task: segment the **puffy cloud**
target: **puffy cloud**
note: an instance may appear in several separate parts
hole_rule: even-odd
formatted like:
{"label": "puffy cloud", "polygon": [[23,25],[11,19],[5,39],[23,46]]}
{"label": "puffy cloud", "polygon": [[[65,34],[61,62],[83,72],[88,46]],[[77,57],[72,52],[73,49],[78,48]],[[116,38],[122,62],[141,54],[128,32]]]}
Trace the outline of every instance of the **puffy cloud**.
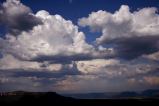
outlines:
{"label": "puffy cloud", "polygon": [[89,26],[90,26],[91,29],[95,31],[101,31],[102,33],[101,37],[96,39],[97,43],[102,44],[100,43],[104,43],[109,40],[112,39],[124,37],[144,36],[150,35],[149,36],[159,35],[159,16],[157,13],[157,8],[151,7],[153,8],[144,8],[135,12],[131,13],[128,6],[126,5],[122,5],[118,11],[117,11],[113,14],[106,11],[104,11],[100,10],[96,12],[92,12],[86,19],[86,17],[79,19],[79,25],[84,26],[82,27]]}
{"label": "puffy cloud", "polygon": [[39,24],[42,24],[41,20],[35,16],[34,15],[29,7],[26,6],[19,2],[21,1],[18,0],[7,0],[7,1],[3,3],[0,7],[0,22],[5,25],[9,29],[10,33],[14,34],[15,36],[21,32],[24,31],[28,31],[30,30],[35,26]]}
{"label": "puffy cloud", "polygon": [[25,61],[19,60],[14,57],[11,55],[7,55],[3,56],[0,60],[0,71],[4,72],[4,71],[8,72],[12,72],[18,75],[34,75],[32,76],[36,75],[51,76],[53,77],[58,76],[60,77],[65,75],[69,75],[80,74],[80,73],[77,68],[77,66],[75,62],[73,62],[69,64],[62,64],[60,63],[56,64],[58,63],[53,64],[55,63],[50,63],[46,61],[44,62],[39,62]]}
{"label": "puffy cloud", "polygon": [[43,61],[48,60],[57,63],[61,62],[60,63],[64,62],[67,63],[73,61],[90,59],[95,58],[108,58],[112,57],[114,53],[113,49],[108,48],[96,48],[92,45],[88,44],[85,40],[85,36],[83,32],[78,31],[78,27],[68,20],[68,21],[63,18],[59,15],[50,15],[47,11],[41,10],[35,16],[40,19],[42,20],[43,24],[35,26],[34,27],[33,29],[27,32],[23,32],[16,37],[15,37],[11,34],[7,34],[5,40],[1,39],[4,41],[4,46],[1,47],[4,54],[8,53],[13,55],[17,58],[21,59],[22,60]]}
{"label": "puffy cloud", "polygon": [[113,45],[114,50],[117,57],[120,57],[126,59],[133,59],[139,56],[141,56],[145,54],[150,54],[158,51],[159,47],[158,48],[159,36],[159,16],[157,13],[157,8],[152,7],[150,8],[144,8],[137,11],[131,12],[130,11],[128,6],[124,5],[122,5],[119,10],[114,13],[108,13],[110,12],[100,10],[96,12],[92,12],[88,17],[86,17],[79,19],[79,25],[84,26],[82,27],[89,26],[91,30],[95,31],[99,31],[103,33],[102,34],[99,38],[96,39],[96,43],[99,44],[105,44],[105,45],[109,44]]}
{"label": "puffy cloud", "polygon": [[129,62],[125,61],[126,62],[114,59],[104,60],[106,59],[95,59],[97,60],[81,61],[77,62],[77,67],[79,71],[85,75],[95,75],[99,77],[106,78],[114,79],[119,78],[136,77],[141,75],[142,76],[146,75],[150,73],[157,73],[158,68],[159,68],[157,63],[152,63],[151,61],[141,60],[143,61],[145,61],[145,63],[139,62],[137,61],[141,61],[139,59],[134,60]]}
{"label": "puffy cloud", "polygon": [[93,60],[83,61],[79,61],[77,62],[77,66],[78,70],[82,72],[83,73],[87,74],[91,73],[91,74],[95,73],[99,73],[98,74],[103,71],[103,72],[108,70],[104,69],[105,67],[110,66],[116,66],[114,65],[119,64],[119,61],[114,59],[115,60],[111,59],[110,60],[102,59],[95,59]]}
{"label": "puffy cloud", "polygon": [[[31,10],[27,7],[22,4],[18,1],[8,1],[2,5],[7,5],[15,6],[15,11],[18,7],[17,13],[17,15],[13,17],[12,14],[6,13],[11,18],[6,21],[14,21],[14,17],[21,17],[21,15],[25,15],[29,14],[35,18],[41,20],[42,24],[37,24],[33,26],[28,29],[23,31],[18,29],[22,33],[8,33],[5,39],[0,38],[1,45],[0,46],[0,51],[3,55],[0,61],[0,74],[2,77],[0,90],[20,90],[18,89],[25,90],[58,90],[53,88],[55,82],[61,80],[64,76],[71,75],[77,75],[81,74],[77,67],[76,63],[71,61],[87,59],[100,56],[99,57],[103,58],[107,52],[111,54],[112,50],[96,50],[93,46],[88,44],[85,40],[85,35],[81,32],[78,31],[78,27],[71,22],[66,20],[59,15],[50,15],[47,11],[41,10],[35,14],[31,14]],[[16,24],[16,28],[21,27],[19,22],[17,19]],[[8,24],[12,26],[12,22],[8,22]],[[12,11],[9,8],[8,11]],[[70,62],[64,62],[68,60]],[[13,28],[11,27],[11,29],[15,29]],[[23,8],[20,10],[18,9]],[[27,88],[30,87],[30,89]]]}
{"label": "puffy cloud", "polygon": [[[113,49],[101,48],[102,47],[97,48],[92,45],[88,44],[85,40],[85,36],[83,32],[78,31],[78,26],[74,25],[71,21],[67,20],[66,20],[59,15],[51,15],[46,11],[44,10],[38,11],[36,15],[32,13],[30,8],[24,5],[18,0],[8,0],[8,1],[2,4],[1,15],[3,23],[4,22],[10,26],[10,29],[15,31],[16,32],[22,32],[20,33],[10,33],[6,34],[5,39],[0,38],[0,40],[2,43],[0,47],[0,52],[3,54],[10,54],[19,59],[23,61],[40,61],[38,62],[45,61],[51,61],[55,63],[71,63],[72,61],[85,60],[91,59],[94,58],[108,58],[112,57],[114,53]],[[20,20],[25,21],[26,24],[31,25],[31,27],[27,29],[21,30],[22,27],[28,25],[23,25]],[[37,23],[37,20],[40,20],[41,24],[34,24],[34,22]],[[8,18],[3,18],[6,14]],[[26,18],[22,16],[24,16],[29,16]],[[34,16],[34,19],[30,18]]]}
{"label": "puffy cloud", "polygon": [[[71,64],[50,64],[47,62],[41,63],[39,68],[36,69],[34,63],[32,63],[33,68],[28,68],[31,63],[32,62],[29,63],[22,62],[18,63],[17,61],[13,61],[8,58],[14,58],[9,56],[5,59],[11,61],[8,64],[6,60],[6,66],[3,66],[0,68],[8,66],[7,65],[12,68],[5,69],[1,69],[0,72],[1,90],[8,90],[12,89],[18,90],[16,89],[27,90],[33,90],[38,91],[38,90],[42,91],[51,90],[59,92],[72,92],[86,92],[93,91],[91,92],[106,91],[104,90],[111,91],[117,91],[130,89],[134,90],[131,88],[137,87],[134,89],[138,89],[139,86],[137,80],[135,78],[146,76],[148,75],[150,76],[158,73],[158,64],[147,63],[143,63],[140,61],[122,62],[120,60],[110,59],[109,60],[105,59],[97,59],[84,61],[80,61],[74,62]],[[130,78],[133,78],[135,79],[134,84],[132,87],[132,83],[126,81]],[[140,82],[144,85],[148,82],[143,81],[141,78]],[[23,63],[27,65],[25,66],[21,66],[24,64]],[[98,82],[98,87],[96,83],[96,82]],[[4,65],[4,59],[3,61],[3,65]],[[19,65],[14,65],[17,63]],[[14,69],[16,67],[19,69]],[[38,66],[40,65],[37,62]],[[143,85],[141,88],[143,89]],[[27,88],[30,87],[29,89]]]}
{"label": "puffy cloud", "polygon": [[73,25],[71,21],[67,21],[60,16],[61,15],[54,15],[56,16],[51,15],[47,12],[43,10],[37,13],[36,16],[42,20],[43,24],[41,25],[34,26],[33,30],[31,30],[28,32],[23,32],[19,35],[16,37],[13,36],[9,34],[7,35],[7,39],[6,41],[7,43],[4,48],[4,51],[8,53],[12,54],[17,57],[22,59],[29,60],[33,59],[34,58],[38,58],[38,56],[64,56],[69,56],[83,54],[88,54],[93,51],[94,51],[94,48],[90,45],[85,42],[85,35],[81,32],[78,31],[78,27],[74,25]]}
{"label": "puffy cloud", "polygon": [[11,55],[4,55],[6,56],[2,56],[4,57],[0,59],[0,70],[16,69],[40,69],[40,63],[34,62],[25,61],[21,61],[17,59]]}
{"label": "puffy cloud", "polygon": [[[56,91],[59,89],[54,89],[54,84],[58,83],[59,81],[63,80],[64,77],[69,75],[73,76],[81,74],[76,70],[76,65],[74,64],[68,64],[64,65],[56,64],[50,64],[36,69],[35,67],[27,66],[30,65],[31,65],[31,63],[29,64],[27,62],[25,67],[19,65],[23,63],[22,61],[21,63],[17,63],[15,66],[16,63],[10,64],[12,63],[7,63],[5,64],[9,66],[8,67],[7,69],[6,66],[2,66],[0,70],[0,91],[11,91],[15,90],[34,91],[47,91],[51,90]],[[11,60],[10,58],[9,62]],[[16,61],[11,61],[14,62]]]}

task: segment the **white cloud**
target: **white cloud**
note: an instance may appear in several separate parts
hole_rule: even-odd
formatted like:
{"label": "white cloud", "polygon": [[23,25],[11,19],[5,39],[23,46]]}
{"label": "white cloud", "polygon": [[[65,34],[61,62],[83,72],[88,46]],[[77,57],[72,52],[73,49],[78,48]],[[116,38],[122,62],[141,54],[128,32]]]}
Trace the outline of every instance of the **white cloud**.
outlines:
{"label": "white cloud", "polygon": [[103,43],[107,41],[108,40],[116,38],[126,37],[145,36],[150,36],[159,35],[159,16],[157,13],[157,8],[151,7],[153,8],[144,8],[134,12],[130,12],[129,7],[126,5],[122,5],[119,10],[114,13],[113,14],[106,11],[104,11],[100,10],[96,12],[92,12],[86,19],[86,17],[79,19],[79,25],[85,27],[85,26],[89,26],[93,31],[101,31],[102,33],[101,37],[97,38],[96,41],[98,44]]}
{"label": "white cloud", "polygon": [[[79,31],[77,26],[73,24],[70,20],[66,20],[59,15],[52,15],[47,12],[48,11],[42,10],[37,12],[37,14],[33,14],[30,8],[24,5],[18,0],[8,0],[7,2],[3,3],[1,14],[3,17],[7,15],[9,18],[4,20],[0,20],[12,27],[9,28],[15,30],[19,30],[22,32],[20,33],[9,33],[5,35],[6,39],[4,39],[0,38],[1,43],[0,47],[0,51],[4,54],[10,54],[14,56],[14,57],[24,61],[28,61],[33,60],[35,61],[39,59],[44,61],[48,59],[52,60],[57,58],[60,62],[60,57],[64,58],[65,57],[69,58],[68,60],[72,61],[72,57],[75,61],[79,59],[101,58],[110,57],[114,54],[114,53],[113,49],[107,48],[109,49],[102,47],[96,48],[92,45],[88,44],[85,40],[86,39],[84,33]],[[30,24],[31,20],[24,20],[26,19],[22,16],[26,16],[27,15],[32,16],[37,19],[41,21],[43,24],[39,24],[33,25],[31,29],[27,30],[16,29],[15,26],[19,26],[20,25],[27,26],[20,23],[21,21],[19,23],[19,18],[26,21],[28,21],[24,23]],[[32,20],[32,19],[28,17],[28,18]]]}
{"label": "white cloud", "polygon": [[113,59],[108,60],[106,59],[96,59],[92,60],[84,61],[79,61],[77,62],[77,66],[78,70],[82,72],[83,73],[88,74],[92,73],[91,74],[95,73],[99,73],[98,74],[103,71],[103,72],[107,70],[105,68],[105,70],[103,69],[107,66],[113,66],[120,63],[118,62],[120,61]]}
{"label": "white cloud", "polygon": [[41,64],[37,62],[22,61],[21,61],[17,59],[11,55],[6,55],[1,59],[0,60],[0,70],[16,69],[40,69],[40,66]]}
{"label": "white cloud", "polygon": [[98,77],[115,78],[134,77],[138,75],[145,75],[150,72],[156,72],[158,68],[157,64],[152,63],[150,62],[146,63],[138,62],[139,61],[138,59],[128,62],[121,62],[120,60],[112,59],[94,59],[96,60],[82,61],[77,62],[77,66],[78,70],[84,74],[89,75],[97,75]]}
{"label": "white cloud", "polygon": [[63,67],[63,65],[61,64],[49,64],[46,68],[46,69],[52,71],[50,70],[55,71],[61,71]]}
{"label": "white cloud", "polygon": [[32,31],[27,32],[23,32],[19,35],[16,37],[15,37],[10,34],[6,35],[7,37],[7,45],[5,45],[4,50],[5,48],[5,52],[11,53],[18,57],[22,59],[31,60],[29,59],[35,58],[39,56],[58,56],[56,55],[63,56],[69,56],[83,54],[88,54],[94,50],[93,46],[90,45],[85,42],[85,35],[81,32],[78,31],[78,27],[74,25],[73,24],[71,21],[67,21],[64,19],[59,15],[51,15],[47,12],[43,10],[37,13],[36,16],[37,17],[41,19],[43,23],[42,25],[35,26]]}
{"label": "white cloud", "polygon": [[29,61],[25,61],[19,60],[13,56],[9,54],[7,54],[3,56],[0,60],[0,71],[4,72],[3,71],[3,70],[8,71],[6,70],[10,71],[10,70],[14,72],[24,71],[25,72],[44,72],[61,73],[65,72],[65,74],[72,74],[77,73],[78,70],[75,68],[77,68],[75,63],[73,63],[73,62],[69,64],[55,63],[50,63],[46,61],[44,62]]}
{"label": "white cloud", "polygon": [[5,0],[7,1],[3,3],[3,7],[6,8],[6,12],[5,10],[6,14],[10,15],[9,16],[8,18],[14,16],[16,16],[18,14],[28,13],[32,11],[31,10],[30,8],[26,6],[21,3],[20,4],[20,0]]}

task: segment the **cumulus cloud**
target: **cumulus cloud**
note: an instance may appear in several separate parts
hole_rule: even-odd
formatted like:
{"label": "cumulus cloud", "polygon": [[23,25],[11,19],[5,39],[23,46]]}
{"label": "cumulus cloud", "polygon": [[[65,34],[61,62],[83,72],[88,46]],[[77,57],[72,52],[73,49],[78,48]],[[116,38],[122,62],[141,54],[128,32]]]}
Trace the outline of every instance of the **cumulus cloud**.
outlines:
{"label": "cumulus cloud", "polygon": [[10,53],[22,59],[30,60],[39,56],[65,56],[70,56],[80,54],[87,54],[93,51],[93,47],[85,42],[85,35],[81,32],[78,31],[78,27],[74,25],[73,24],[71,21],[67,21],[64,19],[59,15],[51,15],[47,12],[43,10],[41,11],[40,11],[35,15],[36,17],[41,19],[43,23],[44,24],[40,25],[34,26],[33,30],[31,30],[28,32],[23,32],[17,37],[15,37],[10,34],[6,35],[8,44],[6,44],[5,48],[4,48],[6,52]]}
{"label": "cumulus cloud", "polygon": [[92,73],[91,74],[95,73],[99,73],[98,74],[103,71],[104,73],[105,69],[102,70],[102,68],[105,68],[107,66],[113,66],[119,63],[119,61],[114,59],[108,59],[110,60],[104,59],[94,59],[94,60],[80,61],[77,62],[77,66],[78,70],[86,74]]}
{"label": "cumulus cloud", "polygon": [[96,39],[97,43],[103,43],[107,41],[108,40],[116,38],[127,37],[141,36],[145,36],[149,35],[150,36],[159,35],[159,23],[158,18],[159,20],[159,16],[157,13],[157,8],[152,7],[150,8],[144,8],[139,10],[132,13],[130,11],[129,7],[126,5],[122,5],[119,10],[114,13],[113,14],[106,11],[104,11],[100,10],[96,12],[92,12],[88,17],[80,18],[78,24],[84,27],[89,25],[91,29],[95,31],[101,31],[102,33],[101,37]]}
{"label": "cumulus cloud", "polygon": [[3,56],[0,60],[0,70],[16,69],[39,69],[40,67],[40,63],[36,62],[22,61],[19,60],[14,57],[15,56],[10,55],[7,55]]}
{"label": "cumulus cloud", "polygon": [[7,0],[7,1],[3,3],[0,7],[0,22],[8,28],[9,32],[15,35],[16,36],[23,31],[28,31],[30,30],[35,26],[39,24],[42,24],[41,20],[35,16],[34,15],[29,7],[26,6],[19,2],[21,1],[18,0]]}
{"label": "cumulus cloud", "polygon": [[1,47],[4,53],[8,53],[13,55],[17,58],[24,60],[41,61],[49,60],[57,63],[60,62],[69,62],[73,61],[89,59],[94,58],[108,58],[112,56],[113,56],[113,49],[106,49],[96,48],[92,45],[88,44],[85,40],[85,36],[83,32],[78,31],[78,27],[68,20],[66,20],[59,15],[50,15],[47,11],[41,10],[35,15],[38,18],[44,23],[36,26],[35,25],[33,29],[27,32],[23,32],[16,37],[15,36],[11,34],[7,34],[6,37],[5,41],[5,45]]}
{"label": "cumulus cloud", "polygon": [[110,44],[114,45],[115,53],[116,51],[117,56],[121,57],[125,59],[133,59],[139,56],[146,54],[150,54],[158,51],[159,33],[159,16],[157,12],[157,8],[153,7],[145,8],[132,12],[130,12],[130,8],[126,5],[122,5],[119,10],[114,13],[108,13],[110,12],[100,10],[96,12],[93,12],[87,17],[82,18],[78,20],[79,25],[85,27],[85,26],[89,26],[91,30],[95,31],[99,31],[103,33],[102,34],[99,38],[96,39],[96,43],[100,45],[101,44]]}
{"label": "cumulus cloud", "polygon": [[104,60],[106,59],[95,59],[97,60],[81,61],[77,62],[77,67],[80,72],[87,75],[97,75],[98,77],[114,79],[117,78],[121,78],[136,77],[141,75],[142,76],[152,73],[156,73],[158,69],[159,68],[157,63],[153,63],[150,61],[142,60],[146,62],[145,63],[139,62],[138,63],[139,59],[138,59],[131,61],[127,62],[122,62],[118,60],[114,59]]}
{"label": "cumulus cloud", "polygon": [[[90,91],[90,85],[91,87],[91,91],[99,91],[112,90],[116,91],[116,88],[120,88],[120,90],[126,89],[125,86],[129,85],[129,82],[135,82],[135,78],[141,77],[145,82],[149,83],[154,81],[155,79],[158,84],[157,78],[146,78],[147,75],[158,73],[158,62],[153,60],[158,57],[158,47],[159,42],[158,29],[159,20],[158,15],[156,12],[156,8],[145,8],[134,12],[130,12],[129,7],[124,5],[117,11],[113,14],[105,11],[92,12],[88,18],[81,18],[79,21],[79,25],[84,26],[90,26],[91,31],[98,31],[102,32],[101,37],[96,39],[97,45],[87,43],[85,34],[81,31],[79,31],[78,26],[73,24],[70,20],[66,20],[60,15],[52,15],[45,10],[41,10],[34,14],[29,7],[25,6],[18,0],[8,0],[0,6],[0,22],[8,27],[9,31],[4,38],[0,38],[0,91],[9,90],[39,90],[41,91],[52,90],[60,92],[78,92],[82,91],[86,92]],[[126,79],[134,78],[128,81]],[[98,82],[99,86],[95,83]]]}
{"label": "cumulus cloud", "polygon": [[80,74],[80,73],[77,68],[77,66],[75,62],[73,62],[69,64],[54,63],[50,63],[46,61],[47,62],[39,62],[25,61],[19,60],[14,57],[11,55],[6,55],[1,59],[0,60],[0,71],[5,72],[3,71],[9,72],[13,72],[16,76],[16,74],[21,76],[22,75],[26,75],[26,76],[28,75],[33,76],[31,75],[35,76],[38,75],[42,76],[55,77],[60,77],[66,75],[73,75]]}
{"label": "cumulus cloud", "polygon": [[[5,64],[9,66],[7,70],[5,66],[1,66],[5,68],[5,69],[1,69],[0,72],[1,90],[7,90],[14,89],[38,91],[38,90],[42,91],[51,90],[59,92],[76,92],[88,92],[93,91],[91,92],[103,91],[107,90],[108,91],[114,91],[132,89],[132,84],[133,88],[138,89],[139,85],[136,85],[139,83],[135,80],[133,84],[127,81],[127,79],[132,78],[137,78],[141,76],[142,80],[138,80],[144,85],[147,84],[143,77],[148,75],[150,76],[158,73],[158,65],[153,63],[142,63],[141,61],[135,60],[137,61],[127,62],[122,62],[118,60],[112,59],[109,60],[105,59],[99,59],[83,61],[78,61],[71,64],[51,64],[47,63],[47,62],[40,65],[41,67],[36,68],[36,67],[35,63],[28,63],[30,64],[23,62],[18,63],[17,61],[12,61],[9,58],[14,58],[8,56]],[[8,61],[9,59],[10,63],[7,63],[7,59]],[[24,68],[23,64],[27,64]],[[98,85],[94,82],[98,82],[99,87]],[[3,61],[3,65],[4,65],[4,59]],[[14,65],[17,63],[19,65]],[[14,68],[18,68],[19,69],[14,69]],[[143,90],[143,86],[141,87]],[[32,66],[27,66],[30,65]],[[116,88],[118,89],[113,89]]]}

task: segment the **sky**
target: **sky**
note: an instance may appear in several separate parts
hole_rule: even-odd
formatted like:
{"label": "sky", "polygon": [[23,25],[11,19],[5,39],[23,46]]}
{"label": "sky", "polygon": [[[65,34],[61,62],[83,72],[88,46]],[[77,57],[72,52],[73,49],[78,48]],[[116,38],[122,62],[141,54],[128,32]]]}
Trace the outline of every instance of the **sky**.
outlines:
{"label": "sky", "polygon": [[0,91],[13,91],[17,90],[32,91],[52,91],[60,93],[77,93],[100,92],[110,92],[133,91],[137,91],[149,89],[157,89],[159,86],[159,14],[159,0],[144,0],[140,1],[128,0],[68,0],[0,0]]}

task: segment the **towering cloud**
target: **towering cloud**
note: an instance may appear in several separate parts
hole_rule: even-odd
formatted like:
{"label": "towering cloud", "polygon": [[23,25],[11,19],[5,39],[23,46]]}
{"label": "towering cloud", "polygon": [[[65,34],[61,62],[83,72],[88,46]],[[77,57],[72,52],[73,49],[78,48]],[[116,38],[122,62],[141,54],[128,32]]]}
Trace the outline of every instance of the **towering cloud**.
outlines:
{"label": "towering cloud", "polygon": [[83,54],[84,55],[89,53],[93,51],[94,50],[93,47],[85,42],[85,35],[81,32],[78,31],[78,27],[74,25],[73,25],[71,21],[67,21],[64,19],[59,15],[54,15],[56,16],[51,15],[47,12],[43,10],[41,11],[40,11],[34,16],[39,19],[44,23],[41,25],[33,26],[35,27],[31,30],[27,32],[26,31],[21,33],[21,34],[16,37],[10,34],[7,35],[7,38],[8,46],[4,46],[5,52],[10,53],[14,55],[19,58],[23,59],[30,60],[34,58],[38,58],[40,56],[66,56],[70,56]]}

